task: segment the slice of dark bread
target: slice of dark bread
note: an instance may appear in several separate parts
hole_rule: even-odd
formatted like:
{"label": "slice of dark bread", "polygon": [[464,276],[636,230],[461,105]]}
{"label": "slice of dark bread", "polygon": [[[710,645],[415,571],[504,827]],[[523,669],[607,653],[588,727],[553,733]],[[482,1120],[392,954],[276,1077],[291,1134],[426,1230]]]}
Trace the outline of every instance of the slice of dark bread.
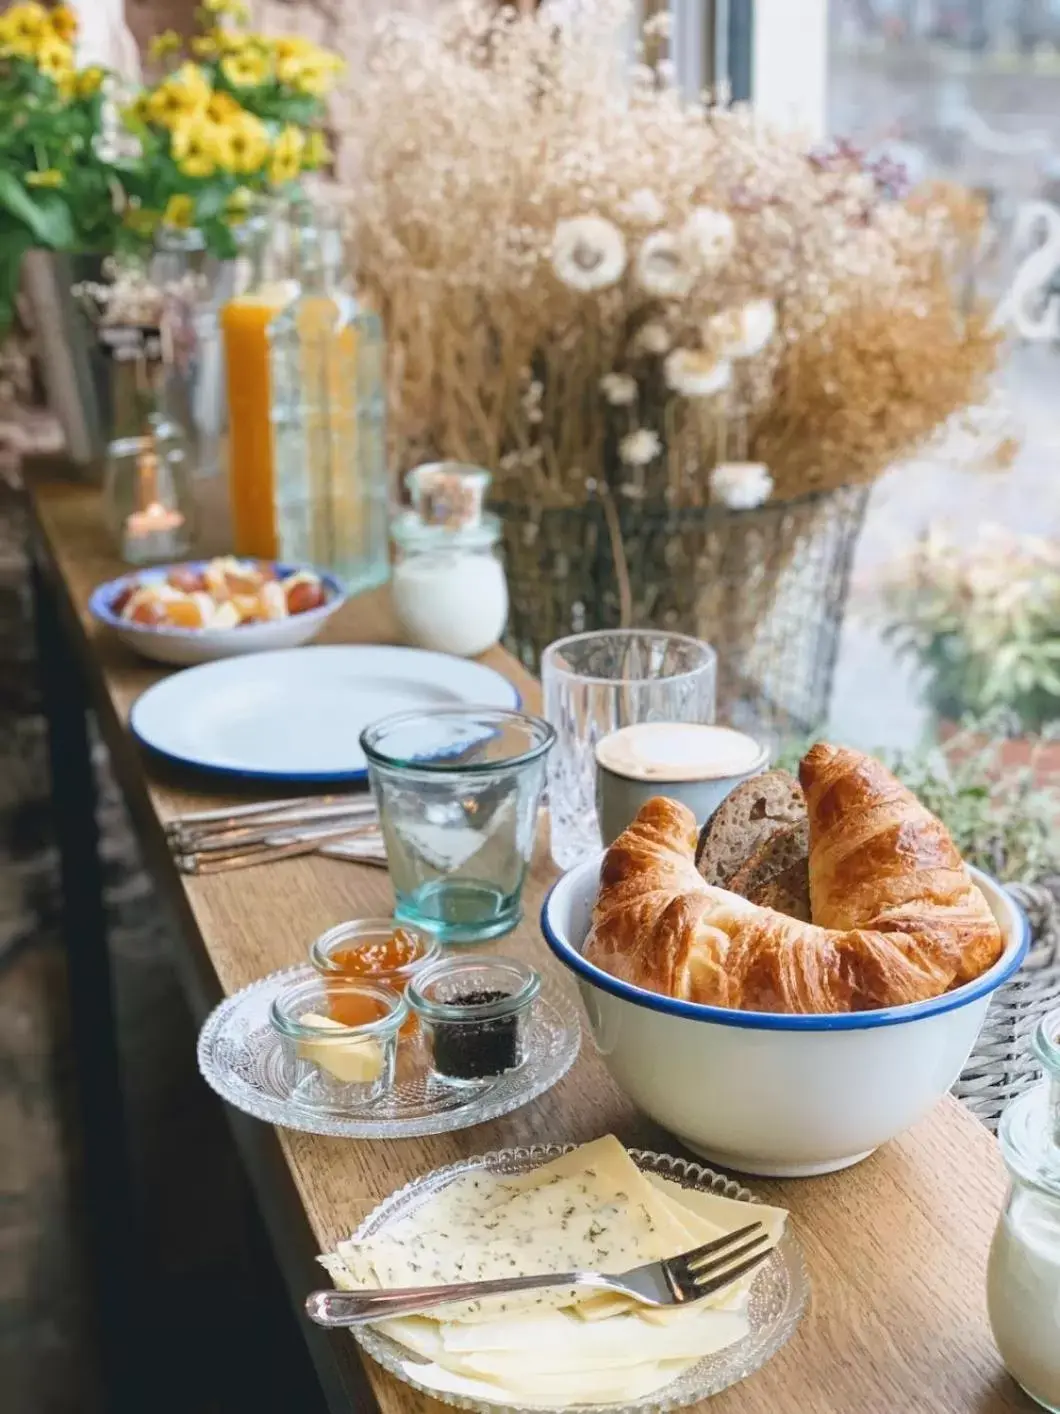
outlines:
{"label": "slice of dark bread", "polygon": [[776,769],[747,780],[733,790],[702,829],[696,853],[696,866],[707,883],[728,888],[728,882],[762,845],[781,829],[806,820],[805,800],[797,780],[787,772]]}
{"label": "slice of dark bread", "polygon": [[773,909],[806,922],[811,921],[808,862],[809,856],[809,835],[808,820],[780,828],[768,838],[728,881],[726,887],[758,905]]}

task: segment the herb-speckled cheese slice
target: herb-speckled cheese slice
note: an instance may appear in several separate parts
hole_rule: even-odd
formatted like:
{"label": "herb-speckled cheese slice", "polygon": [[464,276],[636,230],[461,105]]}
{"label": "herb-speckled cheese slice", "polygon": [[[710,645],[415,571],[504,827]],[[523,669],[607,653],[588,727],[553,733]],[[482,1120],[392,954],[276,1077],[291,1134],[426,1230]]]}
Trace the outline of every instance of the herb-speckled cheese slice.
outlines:
{"label": "herb-speckled cheese slice", "polygon": [[[425,1232],[385,1232],[357,1246],[370,1262],[382,1287],[436,1285],[508,1275],[588,1269],[615,1273],[681,1251],[688,1245],[688,1232],[662,1203],[649,1206],[616,1185],[610,1174],[591,1166],[569,1177],[556,1177],[538,1187],[520,1191],[483,1213],[469,1231],[464,1221]],[[563,1306],[585,1298],[585,1289],[561,1288],[441,1308],[439,1319],[488,1320],[501,1313]]]}

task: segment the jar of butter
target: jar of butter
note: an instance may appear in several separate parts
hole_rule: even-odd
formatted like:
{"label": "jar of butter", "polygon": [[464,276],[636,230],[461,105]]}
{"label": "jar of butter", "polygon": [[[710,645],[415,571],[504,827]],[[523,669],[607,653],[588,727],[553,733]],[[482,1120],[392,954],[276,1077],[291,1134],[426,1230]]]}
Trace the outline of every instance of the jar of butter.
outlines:
{"label": "jar of butter", "polygon": [[1045,1080],[1010,1103],[1001,1118],[998,1139],[1012,1181],[989,1254],[987,1295],[989,1314],[994,1336],[1005,1365],[1024,1391],[1044,1409],[1060,1414],[1060,1008],[1047,1015],[1038,1026],[1032,1045],[1045,1070]]}

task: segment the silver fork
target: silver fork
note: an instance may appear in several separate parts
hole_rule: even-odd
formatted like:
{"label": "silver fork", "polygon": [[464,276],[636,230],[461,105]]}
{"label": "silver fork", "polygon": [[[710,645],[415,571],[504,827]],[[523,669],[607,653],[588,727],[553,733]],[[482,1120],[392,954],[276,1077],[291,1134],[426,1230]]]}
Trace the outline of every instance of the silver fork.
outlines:
{"label": "silver fork", "polygon": [[306,1302],[307,1316],[318,1325],[330,1328],[346,1327],[386,1318],[420,1313],[439,1305],[513,1293],[556,1287],[585,1286],[622,1293],[650,1307],[668,1307],[699,1300],[728,1286],[757,1267],[772,1251],[769,1234],[758,1221],[678,1256],[640,1266],[618,1275],[581,1271],[495,1279],[446,1285],[361,1292],[322,1290],[311,1293]]}

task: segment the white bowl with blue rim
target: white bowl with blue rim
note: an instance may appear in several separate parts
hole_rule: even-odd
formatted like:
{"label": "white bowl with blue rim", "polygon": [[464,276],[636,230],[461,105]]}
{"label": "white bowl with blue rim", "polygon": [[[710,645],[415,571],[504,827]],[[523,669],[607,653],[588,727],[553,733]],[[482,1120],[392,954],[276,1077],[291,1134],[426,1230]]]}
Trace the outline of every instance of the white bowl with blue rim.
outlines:
{"label": "white bowl with blue rim", "polygon": [[978,870],[969,870],[1001,927],[1004,947],[1000,959],[977,979],[929,1001],[851,1014],[793,1015],[735,1010],[685,1002],[635,987],[608,974],[581,956],[599,884],[600,857],[572,869],[552,888],[542,908],[541,927],[550,949],[577,979],[595,1043],[614,1079],[636,1104],[695,1153],[722,1167],[765,1176],[797,1177],[828,1173],[856,1163],[921,1119],[954,1084],[973,1049],[994,991],[1015,973],[1026,955],[1030,931],[1024,913],[998,883]]}
{"label": "white bowl with blue rim", "polygon": [[[188,666],[259,652],[300,646],[312,640],[347,599],[346,592],[335,577],[315,570],[327,597],[320,607],[272,621],[217,629],[189,629],[163,625],[144,625],[125,619],[112,607],[129,588],[163,583],[174,570],[203,571],[211,561],[193,561],[139,570],[97,586],[87,605],[95,620],[112,631],[121,642],[148,659],[171,665]],[[297,572],[300,567],[274,563],[273,568],[281,580]]]}

